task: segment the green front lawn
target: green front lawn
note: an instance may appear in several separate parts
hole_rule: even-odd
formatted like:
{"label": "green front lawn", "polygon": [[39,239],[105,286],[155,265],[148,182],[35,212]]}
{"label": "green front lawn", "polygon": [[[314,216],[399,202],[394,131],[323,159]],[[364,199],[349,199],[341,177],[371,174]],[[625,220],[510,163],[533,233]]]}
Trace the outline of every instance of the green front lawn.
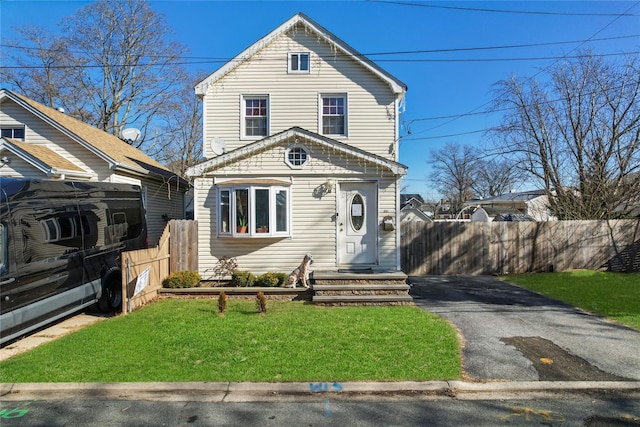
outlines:
{"label": "green front lawn", "polygon": [[504,276],[503,279],[551,297],[581,308],[585,310],[640,330],[640,273],[633,273],[629,274],[579,270],[566,272],[513,275]]}
{"label": "green front lawn", "polygon": [[456,332],[446,321],[414,306],[368,307],[320,307],[299,302],[269,301],[267,315],[258,315],[253,301],[230,300],[227,314],[221,318],[217,313],[217,299],[184,300],[170,299],[155,302],[129,315],[106,320],[0,363],[0,382],[135,382],[158,381],[250,381],[254,382],[375,380],[379,381],[453,379],[461,376],[460,350]]}

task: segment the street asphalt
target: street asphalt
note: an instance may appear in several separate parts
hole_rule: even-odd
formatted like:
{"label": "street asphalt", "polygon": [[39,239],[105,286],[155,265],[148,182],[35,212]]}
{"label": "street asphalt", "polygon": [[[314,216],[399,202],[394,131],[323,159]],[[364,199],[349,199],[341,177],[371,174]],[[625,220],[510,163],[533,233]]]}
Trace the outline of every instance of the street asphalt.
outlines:
{"label": "street asphalt", "polygon": [[[347,396],[387,395],[394,396],[419,395],[476,399],[489,397],[502,398],[512,395],[591,391],[597,390],[638,394],[640,390],[640,332],[599,318],[559,302],[489,276],[423,276],[410,278],[412,295],[416,305],[446,318],[459,330],[463,343],[463,357],[464,381],[398,382],[242,383],[76,383],[22,384],[0,383],[0,398],[4,401],[56,397],[134,399],[198,400],[224,402],[241,402],[304,399],[322,393]],[[83,313],[1,349],[0,361],[102,319]]]}

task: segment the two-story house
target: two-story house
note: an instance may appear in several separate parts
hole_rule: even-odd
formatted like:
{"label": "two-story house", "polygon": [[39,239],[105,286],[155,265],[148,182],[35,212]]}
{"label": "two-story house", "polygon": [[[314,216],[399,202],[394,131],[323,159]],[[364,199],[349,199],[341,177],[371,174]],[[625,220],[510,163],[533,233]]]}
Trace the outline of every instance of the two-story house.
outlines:
{"label": "two-story house", "polygon": [[240,268],[257,273],[268,271],[288,272],[299,264],[305,254],[313,254],[315,271],[364,268],[381,271],[400,271],[399,238],[400,180],[407,168],[398,162],[399,117],[407,87],[402,83],[305,15],[299,13],[256,42],[197,85],[195,91],[203,100],[204,154],[207,160],[187,171],[194,179],[195,216],[199,227],[199,270],[205,280],[211,279],[217,262],[221,257],[236,257]]}
{"label": "two-story house", "polygon": [[157,245],[169,218],[182,219],[185,214],[185,194],[189,188],[188,183],[140,150],[119,138],[76,119],[62,112],[39,103],[25,96],[6,89],[0,89],[0,184],[3,177],[83,181],[94,181],[133,184],[141,187],[146,210],[149,246]]}

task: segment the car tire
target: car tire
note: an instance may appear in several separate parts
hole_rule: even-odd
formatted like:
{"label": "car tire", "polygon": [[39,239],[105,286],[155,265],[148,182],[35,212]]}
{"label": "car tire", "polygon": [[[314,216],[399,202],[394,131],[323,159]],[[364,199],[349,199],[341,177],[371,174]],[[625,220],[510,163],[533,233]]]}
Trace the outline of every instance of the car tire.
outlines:
{"label": "car tire", "polygon": [[110,313],[116,311],[120,311],[122,308],[122,294],[121,273],[119,269],[115,267],[111,267],[104,275],[102,281],[102,295],[98,302],[98,306],[101,312],[106,313]]}

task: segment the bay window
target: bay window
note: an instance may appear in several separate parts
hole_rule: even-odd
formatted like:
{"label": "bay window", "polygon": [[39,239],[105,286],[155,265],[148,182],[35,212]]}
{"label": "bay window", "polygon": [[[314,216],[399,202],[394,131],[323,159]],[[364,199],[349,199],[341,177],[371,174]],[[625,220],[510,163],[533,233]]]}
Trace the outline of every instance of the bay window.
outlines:
{"label": "bay window", "polygon": [[225,186],[220,185],[218,195],[218,219],[217,223],[219,236],[242,237],[290,237],[290,191],[288,187],[277,186],[251,185]]}

